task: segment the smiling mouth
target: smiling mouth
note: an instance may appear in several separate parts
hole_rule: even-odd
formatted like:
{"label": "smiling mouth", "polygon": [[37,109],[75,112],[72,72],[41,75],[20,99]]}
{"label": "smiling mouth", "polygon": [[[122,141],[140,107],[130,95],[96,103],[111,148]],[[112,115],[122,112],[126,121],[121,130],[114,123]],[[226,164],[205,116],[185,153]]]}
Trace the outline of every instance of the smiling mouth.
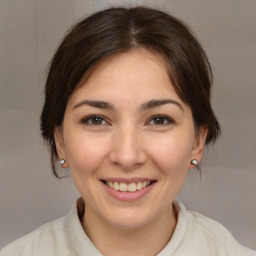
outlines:
{"label": "smiling mouth", "polygon": [[139,191],[151,185],[157,181],[149,181],[137,182],[129,183],[129,184],[121,182],[111,181],[110,181],[103,180],[101,181],[109,187],[117,191],[126,192],[134,192]]}

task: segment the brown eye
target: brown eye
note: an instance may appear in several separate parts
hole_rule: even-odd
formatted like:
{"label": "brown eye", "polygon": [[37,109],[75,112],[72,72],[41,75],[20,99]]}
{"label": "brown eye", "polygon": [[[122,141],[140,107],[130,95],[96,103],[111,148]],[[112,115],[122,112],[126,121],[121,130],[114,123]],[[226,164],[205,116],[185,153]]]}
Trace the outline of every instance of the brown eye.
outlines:
{"label": "brown eye", "polygon": [[107,123],[103,117],[94,115],[92,116],[86,117],[86,118],[82,120],[83,125],[84,124],[91,125],[99,126],[97,125],[106,125]]}
{"label": "brown eye", "polygon": [[154,116],[149,122],[149,124],[154,125],[167,125],[174,122],[173,121],[173,120],[168,117],[164,115],[156,115],[158,116]]}
{"label": "brown eye", "polygon": [[99,117],[94,117],[96,118],[91,118],[91,123],[95,125],[101,125],[103,121],[103,119]]}

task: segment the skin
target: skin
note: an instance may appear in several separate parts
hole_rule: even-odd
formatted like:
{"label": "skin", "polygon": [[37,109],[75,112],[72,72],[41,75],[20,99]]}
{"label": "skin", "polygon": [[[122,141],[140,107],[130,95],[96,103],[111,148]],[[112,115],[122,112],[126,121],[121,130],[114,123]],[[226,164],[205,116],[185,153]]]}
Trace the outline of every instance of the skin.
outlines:
{"label": "skin", "polygon": [[[64,167],[70,167],[72,177],[77,188],[86,203],[86,208],[82,223],[84,230],[98,249],[104,255],[126,255],[155,255],[161,251],[170,239],[175,228],[177,220],[173,207],[173,202],[184,184],[188,170],[195,167],[190,163],[193,158],[200,162],[203,152],[207,130],[204,126],[195,132],[191,109],[178,96],[169,80],[164,61],[159,55],[143,49],[139,49],[110,57],[100,63],[94,70],[87,81],[81,84],[69,98],[62,126],[55,129],[55,139],[59,157],[68,159]],[[128,178],[145,178],[157,181],[148,193],[141,198],[130,202],[124,202],[110,196],[101,180],[116,178]],[[171,100],[175,103],[167,103],[152,107],[142,109],[142,105],[150,101],[164,99]],[[112,105],[111,110],[81,103],[85,101],[103,101]],[[102,116],[98,119],[87,117],[94,114]],[[158,119],[153,116],[161,115]]]}

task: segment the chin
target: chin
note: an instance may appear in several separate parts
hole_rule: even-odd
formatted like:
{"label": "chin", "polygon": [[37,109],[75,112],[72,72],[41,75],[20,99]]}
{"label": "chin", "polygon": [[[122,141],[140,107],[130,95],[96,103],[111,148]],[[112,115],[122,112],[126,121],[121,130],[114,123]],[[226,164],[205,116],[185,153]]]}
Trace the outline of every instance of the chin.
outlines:
{"label": "chin", "polygon": [[151,215],[136,209],[128,209],[128,211],[127,208],[120,211],[112,213],[111,220],[109,220],[109,221],[113,227],[114,225],[116,228],[125,230],[130,229],[137,229],[142,227],[148,224],[153,218]]}

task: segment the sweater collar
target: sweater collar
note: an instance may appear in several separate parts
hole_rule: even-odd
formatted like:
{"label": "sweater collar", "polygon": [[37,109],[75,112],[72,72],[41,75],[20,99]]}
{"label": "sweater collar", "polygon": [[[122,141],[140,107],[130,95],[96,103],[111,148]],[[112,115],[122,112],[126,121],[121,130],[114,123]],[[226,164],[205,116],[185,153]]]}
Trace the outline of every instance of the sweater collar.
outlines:
{"label": "sweater collar", "polygon": [[[84,213],[85,207],[85,203],[81,197],[76,200],[66,218],[65,225],[65,231],[71,252],[71,255],[82,256],[86,255],[89,256],[103,256],[97,249],[86,234],[83,228],[80,220]],[[173,234],[171,239],[165,247],[157,256],[167,256],[171,255],[175,252],[183,238],[187,227],[187,214],[185,206],[181,202],[176,200],[174,203],[174,208],[177,214],[177,223]]]}
{"label": "sweater collar", "polygon": [[81,224],[79,216],[80,214],[80,218],[83,210],[84,212],[84,206],[82,198],[79,198],[73,205],[70,211],[67,216],[65,226],[65,230],[68,242],[72,253],[71,255],[82,256],[86,255],[87,256],[102,256],[102,255],[96,248],[84,231],[84,230]]}

